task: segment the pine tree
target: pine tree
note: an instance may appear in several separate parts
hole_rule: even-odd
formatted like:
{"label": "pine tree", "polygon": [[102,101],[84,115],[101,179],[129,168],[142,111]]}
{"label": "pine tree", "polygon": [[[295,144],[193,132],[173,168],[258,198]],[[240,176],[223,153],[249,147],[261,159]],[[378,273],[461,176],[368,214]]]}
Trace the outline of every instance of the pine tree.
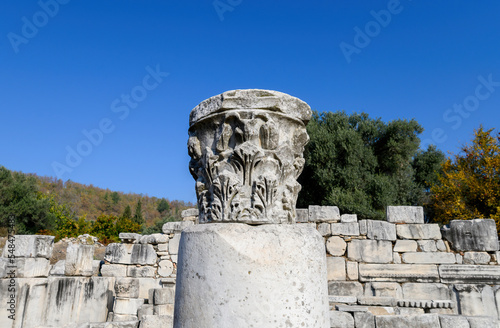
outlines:
{"label": "pine tree", "polygon": [[133,221],[140,225],[144,224],[144,220],[142,212],[142,204],[141,200],[138,200],[136,207],[135,212],[133,219]]}

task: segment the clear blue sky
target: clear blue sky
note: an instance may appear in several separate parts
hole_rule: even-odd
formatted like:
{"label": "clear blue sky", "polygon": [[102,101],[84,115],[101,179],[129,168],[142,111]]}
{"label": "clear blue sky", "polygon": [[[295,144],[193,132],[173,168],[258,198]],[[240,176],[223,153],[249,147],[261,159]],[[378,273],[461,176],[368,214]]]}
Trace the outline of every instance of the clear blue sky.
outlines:
{"label": "clear blue sky", "polygon": [[[110,189],[195,202],[194,182],[189,173],[186,147],[189,111],[202,100],[230,89],[257,88],[278,90],[300,98],[318,111],[366,112],[385,121],[415,118],[425,129],[421,139],[434,142],[442,151],[457,152],[461,144],[470,140],[474,129],[481,124],[488,128],[500,127],[500,2],[496,1],[344,1],[259,1],[241,0],[193,1],[138,1],[124,0],[106,1],[58,0],[26,1],[6,0],[0,2],[0,99],[1,103],[0,164],[12,170],[55,176],[54,165],[57,161],[60,178]],[[72,150],[84,154],[79,158],[68,156]],[[90,133],[90,139],[83,134],[84,129]]]}

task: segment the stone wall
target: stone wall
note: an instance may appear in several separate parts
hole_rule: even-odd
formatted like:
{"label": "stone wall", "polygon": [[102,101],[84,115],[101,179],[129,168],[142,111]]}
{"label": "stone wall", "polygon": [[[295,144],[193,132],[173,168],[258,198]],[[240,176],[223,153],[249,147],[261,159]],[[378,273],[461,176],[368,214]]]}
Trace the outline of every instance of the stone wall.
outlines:
{"label": "stone wall", "polygon": [[[500,286],[499,245],[494,220],[453,221],[449,226],[441,229],[435,224],[425,224],[421,207],[388,207],[386,221],[358,220],[355,214],[340,214],[336,206],[311,206],[307,209],[297,209],[297,224],[312,224],[324,237],[327,256],[331,327],[473,327],[497,327],[500,310]],[[51,255],[54,237],[48,236],[16,236],[15,248],[6,245],[0,262],[0,327],[85,327],[89,328],[114,327],[172,327],[178,246],[182,230],[196,222],[197,210],[191,209],[183,212],[184,221],[166,223],[162,234],[144,235],[120,233],[121,243],[108,245],[104,262],[93,260],[93,247],[85,245],[68,245],[66,260],[51,266],[48,259]],[[9,319],[9,302],[15,299],[15,320]],[[8,276],[15,269],[15,280]],[[15,255],[15,260],[11,262],[8,255]],[[14,285],[15,292],[8,291]]]}

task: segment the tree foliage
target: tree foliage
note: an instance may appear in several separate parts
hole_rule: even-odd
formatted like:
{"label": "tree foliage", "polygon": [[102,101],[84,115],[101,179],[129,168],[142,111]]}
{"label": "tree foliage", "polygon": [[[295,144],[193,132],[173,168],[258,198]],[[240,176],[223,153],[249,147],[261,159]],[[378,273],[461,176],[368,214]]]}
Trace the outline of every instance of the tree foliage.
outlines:
{"label": "tree foliage", "polygon": [[[348,115],[344,112],[327,112],[321,113],[315,112],[307,127],[311,139],[304,152],[305,162],[304,170],[299,179],[303,190],[299,193],[298,206],[303,207],[314,204],[323,205],[336,205],[344,213],[356,213],[361,218],[381,219],[385,217],[385,209],[387,205],[414,205],[421,204],[426,194],[424,181],[432,178],[433,161],[444,155],[434,147],[430,147],[425,151],[419,151],[420,140],[418,136],[424,129],[414,120],[395,120],[385,124],[379,119],[372,119],[365,113]],[[418,158],[418,162],[413,161]]]}
{"label": "tree foliage", "polygon": [[435,212],[435,221],[445,224],[454,219],[492,218],[496,220],[498,229],[500,226],[500,133],[495,137],[492,129],[485,131],[482,126],[474,132],[474,138],[471,144],[467,144],[463,146],[460,153],[445,161],[442,166],[442,172],[439,176],[437,184],[431,187],[432,194],[431,205]]}

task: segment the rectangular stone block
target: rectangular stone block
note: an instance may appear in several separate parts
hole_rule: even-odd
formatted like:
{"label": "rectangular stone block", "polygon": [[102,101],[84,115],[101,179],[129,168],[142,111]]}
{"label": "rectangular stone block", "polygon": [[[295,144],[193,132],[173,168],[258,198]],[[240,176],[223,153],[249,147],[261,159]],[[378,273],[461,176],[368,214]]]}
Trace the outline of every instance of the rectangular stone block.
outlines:
{"label": "rectangular stone block", "polygon": [[346,280],[346,269],[345,258],[341,257],[327,257],[327,279],[328,281],[333,280]]}
{"label": "rectangular stone block", "polygon": [[55,236],[35,235],[14,235],[14,238],[7,240],[5,246],[3,250],[2,257],[8,257],[9,255],[13,255],[17,258],[22,257],[30,257],[34,258],[38,257],[49,258],[52,256],[52,253],[54,241]]}
{"label": "rectangular stone block", "polygon": [[489,316],[469,316],[471,317],[467,317],[467,318],[469,322],[470,328],[498,328],[498,323],[496,319],[496,318]]}
{"label": "rectangular stone block", "polygon": [[455,284],[454,288],[458,295],[459,314],[470,316],[493,316],[498,317],[498,315],[495,303],[495,297],[493,289],[488,285],[466,284]]}
{"label": "rectangular stone block", "polygon": [[365,297],[360,297],[358,300],[358,304],[362,305],[377,306],[387,306],[391,307],[392,306],[396,306],[396,302],[395,298],[391,297],[370,296],[363,296]]}
{"label": "rectangular stone block", "polygon": [[65,276],[91,276],[93,272],[93,266],[94,246],[90,245],[69,244],[66,251],[65,270]]}
{"label": "rectangular stone block", "polygon": [[156,263],[157,259],[157,255],[152,245],[148,244],[125,244],[111,243],[106,247],[106,251],[104,259],[109,262],[115,264],[129,264],[152,265]]}
{"label": "rectangular stone block", "polygon": [[185,229],[190,226],[194,225],[194,221],[177,221],[173,222],[168,222],[163,225],[162,229],[163,233],[168,234],[176,233],[180,233]]}
{"label": "rectangular stone block", "polygon": [[392,250],[392,244],[390,241],[378,240],[365,240],[357,239],[351,241],[348,245],[348,259],[352,261],[371,263],[391,263],[393,259]]}
{"label": "rectangular stone block", "polygon": [[441,239],[441,232],[438,224],[405,224],[401,225],[397,225],[396,230],[398,238],[405,239],[421,240],[422,239],[431,239],[436,240]]}
{"label": "rectangular stone block", "polygon": [[120,314],[137,315],[139,307],[144,304],[144,299],[134,298],[116,298],[114,302],[113,313],[116,314]]}
{"label": "rectangular stone block", "polygon": [[425,252],[435,252],[438,250],[436,245],[436,241],[434,240],[418,240],[418,245],[420,249],[420,251]]}
{"label": "rectangular stone block", "polygon": [[296,209],[296,222],[299,223],[304,223],[308,222],[309,218],[309,214],[308,209]]}
{"label": "rectangular stone block", "polygon": [[156,315],[173,315],[174,313],[174,304],[164,304],[160,305],[154,305],[153,310],[153,314]]}
{"label": "rectangular stone block", "polygon": [[167,234],[154,233],[156,234],[146,235],[145,235],[141,237],[139,242],[143,244],[152,244],[156,245],[159,244],[168,243],[169,239]]}
{"label": "rectangular stone block", "polygon": [[182,218],[191,217],[195,217],[199,215],[199,211],[198,208],[191,208],[184,210],[181,212],[181,216]]}
{"label": "rectangular stone block", "polygon": [[143,277],[154,277],[156,273],[156,268],[152,266],[128,266],[127,269],[127,276],[136,278]]}
{"label": "rectangular stone block", "polygon": [[351,296],[337,296],[329,295],[329,303],[357,303],[357,297]]}
{"label": "rectangular stone block", "polygon": [[437,314],[423,314],[419,315],[386,315],[376,316],[376,328],[394,328],[398,327],[413,328],[439,328],[440,326],[439,318]]}
{"label": "rectangular stone block", "polygon": [[336,311],[330,311],[330,327],[333,328],[354,328],[354,319],[353,317],[350,313],[346,312]]}
{"label": "rectangular stone block", "polygon": [[359,297],[363,295],[363,287],[360,282],[348,281],[328,281],[328,294],[334,296],[348,296]]}
{"label": "rectangular stone block", "polygon": [[360,281],[364,282],[367,281],[379,281],[402,282],[439,282],[439,277],[437,265],[427,264],[371,264],[359,263],[359,271]]}
{"label": "rectangular stone block", "polygon": [[423,207],[419,206],[388,206],[386,211],[387,217],[387,221],[393,223],[419,223],[424,224],[424,216]]}
{"label": "rectangular stone block", "polygon": [[309,222],[336,222],[340,221],[340,214],[339,210],[337,206],[326,206],[310,205],[308,209],[309,213]]}
{"label": "rectangular stone block", "polygon": [[138,280],[139,286],[139,298],[145,298],[145,299],[149,298],[149,290],[153,288],[160,288],[161,286],[161,279],[149,278],[135,278]]}
{"label": "rectangular stone block", "polygon": [[399,283],[391,282],[369,282],[365,284],[365,291],[364,295],[368,297],[388,297],[396,299],[399,299],[403,297],[402,289]]}
{"label": "rectangular stone block", "polygon": [[174,303],[175,299],[175,287],[164,287],[162,288],[154,288],[149,290],[149,304],[157,305],[172,304]]}
{"label": "rectangular stone block", "polygon": [[119,232],[119,237],[122,243],[137,243],[139,242],[142,235],[137,233],[127,233],[121,232],[120,234]]}
{"label": "rectangular stone block", "polygon": [[358,328],[375,328],[375,318],[373,314],[369,312],[355,312],[354,315],[355,327]]}
{"label": "rectangular stone block", "polygon": [[104,277],[126,277],[127,275],[127,267],[126,265],[114,264],[103,264],[101,268],[101,275]]}
{"label": "rectangular stone block", "polygon": [[450,288],[446,285],[441,283],[406,283],[402,285],[403,298],[408,299],[435,300],[451,300]]}
{"label": "rectangular stone block", "polygon": [[331,234],[331,224],[329,223],[320,223],[317,225],[317,229],[319,233],[323,236],[330,236]]}
{"label": "rectangular stone block", "polygon": [[116,297],[119,298],[139,298],[139,279],[137,278],[118,278],[115,282],[114,288]]}
{"label": "rectangular stone block", "polygon": [[456,260],[454,253],[438,252],[408,252],[402,254],[402,259],[404,263],[415,264],[455,264]]}
{"label": "rectangular stone block", "polygon": [[181,235],[180,233],[176,233],[173,238],[170,239],[168,244],[169,246],[169,253],[172,255],[177,255],[178,253],[179,246]]}
{"label": "rectangular stone block", "polygon": [[341,217],[341,222],[344,223],[356,222],[358,221],[357,216],[356,214],[342,214]]}
{"label": "rectangular stone block", "polygon": [[440,322],[441,326],[441,328],[470,328],[469,323],[466,317],[457,315],[439,315]]}
{"label": "rectangular stone block", "polygon": [[145,315],[142,320],[141,323],[141,328],[160,328],[173,327],[173,316],[167,315]]}
{"label": "rectangular stone block", "polygon": [[366,230],[367,230],[366,234],[369,239],[383,240],[396,241],[396,226],[395,224],[383,221],[371,220],[366,220]]}
{"label": "rectangular stone block", "polygon": [[394,252],[415,252],[417,251],[417,247],[418,245],[416,241],[412,240],[397,240],[394,247]]}
{"label": "rectangular stone block", "polygon": [[[22,258],[15,258],[15,264],[17,267],[16,278],[24,278],[47,277],[50,270],[50,261],[45,258],[33,258],[26,257]],[[7,273],[9,272],[9,268],[7,265]]]}
{"label": "rectangular stone block", "polygon": [[347,261],[346,263],[347,279],[350,280],[358,280],[359,276],[358,275],[358,263],[356,262]]}
{"label": "rectangular stone block", "polygon": [[455,220],[451,221],[448,228],[442,229],[446,239],[452,244],[452,248],[457,251],[498,251],[499,249],[498,236],[494,219],[475,219],[473,220]]}
{"label": "rectangular stone block", "polygon": [[463,263],[466,264],[471,264],[476,265],[483,264],[487,264],[492,260],[490,255],[486,252],[465,252],[463,258]]}
{"label": "rectangular stone block", "polygon": [[444,264],[439,266],[439,274],[443,283],[472,284],[500,284],[500,266],[486,265],[446,265]]}
{"label": "rectangular stone block", "polygon": [[350,222],[348,223],[332,223],[331,226],[331,234],[333,235],[354,236],[359,236],[360,234],[359,230],[359,226],[357,222]]}

